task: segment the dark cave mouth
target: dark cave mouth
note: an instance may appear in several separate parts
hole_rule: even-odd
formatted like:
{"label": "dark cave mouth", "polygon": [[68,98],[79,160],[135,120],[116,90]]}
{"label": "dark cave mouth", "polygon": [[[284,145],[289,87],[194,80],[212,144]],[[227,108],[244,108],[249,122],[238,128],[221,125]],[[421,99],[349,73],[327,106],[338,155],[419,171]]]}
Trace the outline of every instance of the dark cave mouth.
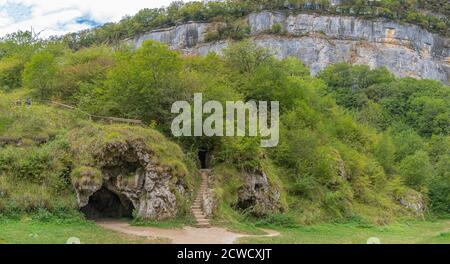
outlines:
{"label": "dark cave mouth", "polygon": [[91,220],[102,219],[110,219],[133,218],[133,213],[134,207],[132,203],[129,199],[122,195],[120,196],[111,191],[104,187],[93,194],[89,199],[88,204],[79,210],[85,215],[87,219]]}
{"label": "dark cave mouth", "polygon": [[198,154],[198,158],[200,162],[201,169],[207,169],[209,167],[208,152],[207,150],[199,150]]}

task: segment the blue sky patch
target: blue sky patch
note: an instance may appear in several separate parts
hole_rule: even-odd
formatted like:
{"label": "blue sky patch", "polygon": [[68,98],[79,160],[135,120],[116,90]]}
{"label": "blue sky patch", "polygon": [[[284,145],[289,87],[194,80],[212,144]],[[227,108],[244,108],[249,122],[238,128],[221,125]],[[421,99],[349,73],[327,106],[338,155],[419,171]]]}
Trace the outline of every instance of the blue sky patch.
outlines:
{"label": "blue sky patch", "polygon": [[122,1],[100,0],[91,1],[81,0],[0,0],[0,37],[21,30],[23,31],[32,29],[36,32],[41,32],[40,36],[44,38],[57,35],[62,35],[71,32],[75,32],[89,28],[97,27],[107,22],[116,22],[121,20],[124,16],[136,14],[140,10],[144,8],[157,8],[168,5],[172,0],[144,0]]}
{"label": "blue sky patch", "polygon": [[83,25],[87,25],[91,27],[96,27],[102,25],[103,23],[94,19],[91,15],[86,15],[79,17],[75,19],[75,23]]}
{"label": "blue sky patch", "polygon": [[15,22],[19,22],[27,19],[31,17],[32,13],[32,6],[28,6],[21,3],[19,3],[7,2],[6,4],[2,5],[0,5],[0,11],[6,12],[6,13],[10,19]]}

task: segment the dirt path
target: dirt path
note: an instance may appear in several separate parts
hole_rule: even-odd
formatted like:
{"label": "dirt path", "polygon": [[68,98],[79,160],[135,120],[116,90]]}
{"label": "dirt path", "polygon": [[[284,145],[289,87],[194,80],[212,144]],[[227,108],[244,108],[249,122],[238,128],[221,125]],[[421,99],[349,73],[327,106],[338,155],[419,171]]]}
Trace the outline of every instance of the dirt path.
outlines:
{"label": "dirt path", "polygon": [[[149,227],[140,227],[132,226],[126,222],[115,220],[103,220],[96,223],[104,228],[126,234],[144,237],[157,238],[163,238],[170,239],[173,244],[233,244],[238,238],[245,237],[252,237],[252,235],[248,235],[231,232],[223,228],[214,227],[208,228],[185,227],[182,229],[165,229]],[[263,236],[268,237],[279,236],[278,232],[271,230],[262,230],[269,234]]]}

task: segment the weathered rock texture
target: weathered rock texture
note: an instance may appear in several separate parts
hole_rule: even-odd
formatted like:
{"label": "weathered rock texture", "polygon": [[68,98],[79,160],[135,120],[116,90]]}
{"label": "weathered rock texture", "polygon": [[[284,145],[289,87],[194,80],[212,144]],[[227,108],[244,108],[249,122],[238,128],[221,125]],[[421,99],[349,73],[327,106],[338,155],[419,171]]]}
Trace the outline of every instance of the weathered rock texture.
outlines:
{"label": "weathered rock texture", "polygon": [[402,195],[399,199],[400,204],[404,207],[410,210],[415,214],[418,216],[423,216],[426,210],[426,204],[423,196],[421,193],[411,190],[408,191],[408,192]]}
{"label": "weathered rock texture", "polygon": [[[354,64],[366,64],[373,68],[384,66],[400,77],[408,76],[417,78],[438,80],[450,84],[450,39],[445,38],[428,32],[413,25],[401,24],[381,19],[373,20],[364,20],[353,17],[331,16],[323,16],[308,14],[302,14],[292,15],[280,12],[262,12],[249,15],[248,21],[254,43],[263,47],[267,48],[280,58],[291,56],[297,57],[310,67],[313,75],[331,63],[348,62]],[[166,43],[173,49],[178,49],[188,54],[195,54],[204,55],[212,51],[219,53],[224,48],[228,45],[228,41],[222,41],[211,43],[205,43],[205,37],[208,27],[208,23],[189,23],[166,29],[155,31],[137,37],[134,41],[134,45],[138,47],[147,39],[157,40]],[[275,24],[280,24],[284,32],[279,35],[269,35],[265,33]]]}
{"label": "weathered rock texture", "polygon": [[[135,139],[136,140],[113,142],[109,143],[102,149],[98,151],[96,159],[101,172],[102,181],[84,181],[75,185],[80,208],[86,207],[91,202],[94,194],[100,190],[106,190],[115,194],[119,199],[123,207],[127,210],[132,206],[135,210],[135,216],[146,219],[161,220],[173,217],[177,214],[177,202],[175,190],[184,191],[182,184],[173,183],[173,178],[170,168],[160,165],[152,152],[143,140]],[[94,197],[96,199],[100,201],[101,197]]]}
{"label": "weathered rock texture", "polygon": [[263,172],[257,172],[246,175],[245,183],[238,191],[238,200],[237,207],[244,210],[249,210],[253,215],[258,216],[263,216],[272,213],[281,211],[283,208],[281,204],[281,195],[279,190],[268,181],[267,175]]}

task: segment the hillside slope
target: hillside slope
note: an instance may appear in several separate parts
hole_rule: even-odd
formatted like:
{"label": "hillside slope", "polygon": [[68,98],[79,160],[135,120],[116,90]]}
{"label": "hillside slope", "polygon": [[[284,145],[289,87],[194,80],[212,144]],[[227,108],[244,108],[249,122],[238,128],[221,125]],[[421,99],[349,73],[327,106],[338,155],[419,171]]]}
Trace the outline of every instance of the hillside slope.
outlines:
{"label": "hillside slope", "polygon": [[94,123],[86,119],[84,115],[74,111],[63,110],[34,102],[30,107],[20,103],[16,99],[23,98],[21,93],[7,94],[0,94],[0,214],[11,215],[45,210],[53,213],[72,212],[80,209],[88,218],[107,217],[130,217],[160,220],[186,214],[187,205],[194,190],[196,173],[179,146],[169,141],[161,134],[151,129],[127,125]]}

